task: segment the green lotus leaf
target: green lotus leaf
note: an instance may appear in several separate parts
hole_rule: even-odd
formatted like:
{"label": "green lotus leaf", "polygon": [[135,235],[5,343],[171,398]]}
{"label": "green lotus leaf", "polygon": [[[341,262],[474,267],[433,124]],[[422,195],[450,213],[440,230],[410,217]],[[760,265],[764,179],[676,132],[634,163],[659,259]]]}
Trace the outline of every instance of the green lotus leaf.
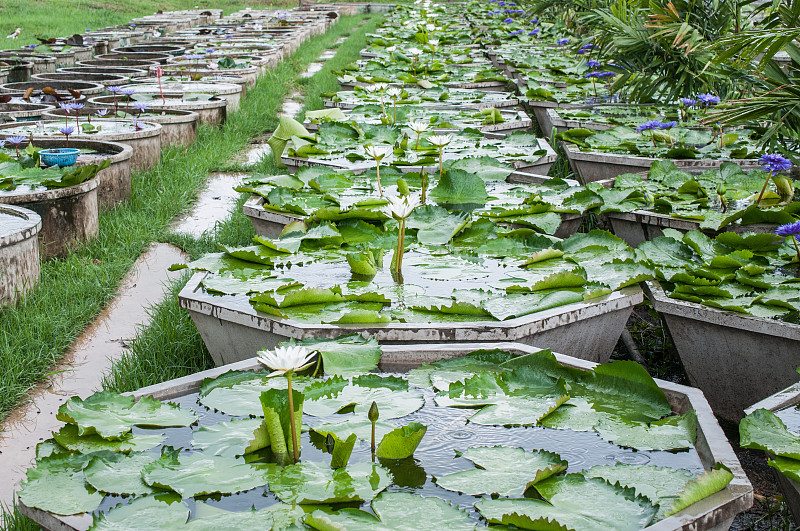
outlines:
{"label": "green lotus leaf", "polygon": [[651,423],[632,421],[620,419],[602,419],[594,428],[602,438],[620,446],[634,448],[642,451],[653,450],[681,450],[693,447],[696,437],[697,418],[695,410],[691,410],[680,416],[671,416]]}
{"label": "green lotus leaf", "polygon": [[[381,419],[399,418],[408,415],[421,408],[424,404],[424,399],[420,391],[387,387],[392,385],[393,381],[388,378],[383,378],[376,375],[369,375],[375,378],[360,377],[355,379],[332,396],[315,397],[311,394],[315,389],[310,389],[304,405],[304,412],[310,416],[323,417],[347,411],[353,411],[357,414],[366,414],[373,401],[378,405]],[[407,388],[408,384],[404,380],[400,380]]]}
{"label": "green lotus leaf", "polygon": [[21,488],[18,494],[19,500],[27,506],[36,508],[59,515],[70,515],[93,511],[98,508],[104,496],[86,483],[83,468],[93,459],[94,455],[74,454],[68,455],[55,455],[37,460],[36,468],[29,468],[26,472],[26,480],[21,483]]}
{"label": "green lotus leaf", "polygon": [[764,409],[759,409],[743,418],[739,425],[740,445],[744,448],[757,449],[766,451],[782,457],[800,460],[800,436],[789,431],[781,419],[774,412]]}
{"label": "green lotus leaf", "polygon": [[287,466],[279,469],[275,468],[269,475],[269,488],[282,502],[294,504],[336,503],[364,501],[369,501],[391,484],[391,477],[388,471],[378,464],[363,462],[336,469],[316,462],[308,461]]}
{"label": "green lotus leaf", "polygon": [[269,435],[265,428],[263,419],[259,418],[251,419],[233,419],[208,426],[203,426],[193,432],[192,446],[202,450],[207,455],[230,457],[241,456],[264,448],[270,445]]}
{"label": "green lotus leaf", "polygon": [[157,446],[163,442],[164,438],[163,434],[134,434],[128,433],[115,440],[104,439],[96,434],[80,436],[78,427],[73,424],[66,424],[59,431],[52,434],[57,443],[68,450],[87,454],[100,451],[108,451],[125,453],[146,451]]}
{"label": "green lotus leaf", "polygon": [[443,204],[485,204],[488,198],[486,185],[483,179],[478,175],[461,170],[455,169],[451,166],[438,181],[437,185],[430,191],[430,197],[438,203]]}
{"label": "green lotus leaf", "polygon": [[132,397],[104,391],[95,393],[85,400],[73,396],[59,408],[57,419],[79,426],[79,435],[89,435],[95,433],[104,438],[119,438],[123,435],[130,432],[133,426],[148,427],[177,427],[190,425],[197,421],[197,415],[189,410],[183,410],[174,405],[157,401],[150,397],[143,397],[137,401]]}
{"label": "green lotus leaf", "polygon": [[146,484],[157,488],[175,491],[185,498],[203,494],[230,493],[245,491],[260,486],[267,485],[269,474],[278,466],[273,464],[249,464],[240,459],[228,457],[206,455],[202,453],[185,453],[173,452],[166,448],[159,459],[143,468],[142,476]]}
{"label": "green lotus leaf", "polygon": [[645,496],[655,504],[659,505],[659,519],[665,517],[670,507],[680,496],[689,481],[696,477],[691,472],[682,469],[662,468],[651,465],[629,465],[618,462],[615,466],[602,465],[594,466],[585,473],[586,478],[596,477],[604,479],[611,484],[618,484],[624,487],[633,488],[638,495]]}
{"label": "green lotus leaf", "polygon": [[303,528],[302,522],[306,513],[301,507],[278,503],[262,509],[252,509],[236,512],[229,511],[204,503],[196,503],[193,518],[185,525],[186,529],[193,531],[211,531],[249,529],[294,530]]}
{"label": "green lotus leaf", "polygon": [[142,497],[134,499],[127,505],[120,504],[106,513],[101,513],[93,517],[92,531],[118,531],[136,529],[158,529],[183,528],[191,512],[188,507],[179,497],[172,493],[165,493]]}
{"label": "green lotus leaf", "polygon": [[472,447],[463,452],[457,452],[458,457],[462,457],[471,461],[479,468],[451,473],[435,479],[436,483],[443,488],[475,496],[486,494],[496,494],[506,497],[521,497],[530,486],[567,469],[567,463],[556,454],[541,450],[528,452],[521,448],[496,447]]}
{"label": "green lotus leaf", "polygon": [[151,454],[138,453],[129,455],[120,454],[104,455],[99,455],[93,458],[84,469],[84,474],[87,482],[93,487],[99,491],[112,494],[142,495],[155,492],[151,487],[145,484],[142,478],[142,469],[147,465],[152,463],[158,459],[157,455]]}
{"label": "green lotus leaf", "polygon": [[[355,434],[357,438],[363,441],[371,441],[371,423],[365,414],[359,415],[339,415],[330,421],[319,421],[314,419],[310,419],[310,429],[325,438],[329,432],[334,434],[341,439],[347,439],[350,435]],[[380,439],[395,428],[393,425],[379,420],[376,424],[376,439]],[[345,417],[340,419],[337,417]]]}
{"label": "green lotus leaf", "polygon": [[[266,373],[257,373],[250,371],[230,371],[214,379],[205,379],[201,385],[198,398],[200,403],[209,408],[220,411],[231,416],[252,416],[263,417],[263,412],[260,401],[260,394],[269,389],[280,389],[285,390],[287,386],[286,378],[267,378]],[[292,380],[293,389],[302,391],[315,380],[307,377],[294,376]]]}
{"label": "green lotus leaf", "polygon": [[522,529],[563,529],[635,531],[645,528],[653,521],[658,509],[644,497],[636,496],[634,490],[612,485],[599,478],[587,479],[577,473],[564,476],[552,477],[533,486],[545,500],[527,499],[483,499],[475,504],[482,516],[492,524],[514,525]]}
{"label": "green lotus leaf", "polygon": [[506,370],[499,365],[515,357],[514,355],[502,350],[480,350],[455,358],[435,361],[429,364],[425,364],[408,372],[408,380],[410,385],[424,389],[432,387],[437,390],[442,391],[448,390],[451,383],[463,380],[483,371],[493,371],[502,372]]}
{"label": "green lotus leaf", "polygon": [[326,375],[348,375],[369,372],[376,368],[382,355],[382,349],[375,338],[366,338],[357,334],[350,334],[333,339],[315,338],[310,338],[299,341],[290,340],[285,344],[290,345],[295,344],[305,346],[310,350],[318,350],[323,359],[323,367]]}
{"label": "green lotus leaf", "polygon": [[377,446],[376,451],[376,455],[383,458],[390,459],[404,459],[411,456],[419,445],[427,430],[427,426],[416,422],[412,422],[407,425],[402,426],[391,431],[383,436]]}
{"label": "green lotus leaf", "polygon": [[675,514],[690,506],[698,501],[724,489],[732,480],[735,476],[723,465],[718,463],[714,469],[706,471],[695,479],[689,481],[680,496],[670,507],[666,514],[668,516]]}
{"label": "green lotus leaf", "polygon": [[409,217],[406,223],[407,229],[417,229],[417,240],[423,245],[445,245],[459,232],[465,227],[468,220],[467,213],[450,213],[442,207],[431,205],[425,205],[416,208]]}

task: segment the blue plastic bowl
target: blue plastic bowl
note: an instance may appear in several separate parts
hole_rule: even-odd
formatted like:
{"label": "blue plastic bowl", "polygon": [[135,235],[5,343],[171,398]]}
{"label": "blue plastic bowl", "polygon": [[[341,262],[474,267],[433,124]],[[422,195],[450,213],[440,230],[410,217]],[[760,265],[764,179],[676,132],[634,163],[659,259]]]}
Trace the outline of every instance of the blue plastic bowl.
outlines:
{"label": "blue plastic bowl", "polygon": [[52,149],[44,149],[39,151],[40,160],[44,165],[48,167],[56,165],[60,167],[66,167],[74,165],[80,152],[80,149],[70,148],[54,148]]}

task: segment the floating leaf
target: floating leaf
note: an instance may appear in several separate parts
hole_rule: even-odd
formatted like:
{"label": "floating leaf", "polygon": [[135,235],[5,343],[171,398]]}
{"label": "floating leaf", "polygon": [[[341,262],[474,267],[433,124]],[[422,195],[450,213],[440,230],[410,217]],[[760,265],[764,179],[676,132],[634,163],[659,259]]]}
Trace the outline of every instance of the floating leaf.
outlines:
{"label": "floating leaf", "polygon": [[70,515],[93,511],[98,508],[103,498],[102,494],[86,484],[83,468],[93,457],[92,455],[74,454],[72,455],[55,455],[39,459],[35,468],[29,468],[26,473],[27,479],[22,482],[18,496],[21,502],[28,506],[59,515]]}
{"label": "floating leaf", "polygon": [[493,524],[513,525],[523,529],[561,529],[637,531],[648,526],[658,510],[645,498],[636,496],[633,490],[611,485],[600,478],[586,479],[577,473],[561,477],[552,477],[533,486],[546,501],[531,499],[483,499],[475,504],[483,517]]}
{"label": "floating leaf", "polygon": [[724,489],[732,480],[735,476],[723,465],[718,463],[714,469],[705,472],[693,480],[689,481],[678,499],[670,507],[666,514],[668,516],[679,512],[697,502],[711,495]]}
{"label": "floating leaf", "polygon": [[602,438],[620,446],[628,447],[643,451],[654,450],[681,450],[693,447],[696,437],[697,418],[695,410],[691,410],[680,416],[671,416],[661,420],[650,423],[608,418],[602,419],[594,428]]}
{"label": "floating leaf", "polygon": [[86,454],[101,451],[108,451],[125,453],[146,451],[157,446],[163,442],[164,436],[160,434],[145,435],[128,433],[117,440],[106,440],[95,434],[82,436],[78,435],[78,426],[71,424],[66,424],[57,432],[53,432],[53,437],[61,446],[70,450]]}
{"label": "floating leaf", "polygon": [[795,459],[800,459],[800,436],[789,431],[781,419],[774,412],[764,409],[758,409],[743,419],[739,424],[740,445],[745,448],[764,450],[780,456]]}
{"label": "floating leaf", "polygon": [[336,469],[316,462],[309,461],[286,466],[269,474],[269,489],[277,495],[283,502],[292,504],[337,503],[371,500],[381,491],[391,484],[391,477],[386,469],[377,464],[363,462]]}
{"label": "floating leaf", "polygon": [[97,490],[107,493],[115,494],[141,495],[155,492],[151,487],[145,484],[142,478],[142,468],[158,459],[157,455],[139,453],[127,456],[122,454],[104,455],[99,455],[91,460],[84,470],[86,481]]}
{"label": "floating leaf", "polygon": [[[365,338],[357,334],[352,334],[339,337],[335,339],[310,338],[295,342],[296,344],[306,346],[311,350],[318,350],[323,359],[323,367],[326,375],[342,375],[369,372],[376,368],[381,357],[382,351],[380,346],[375,338]],[[287,344],[295,343],[291,340]]]}
{"label": "floating leaf", "polygon": [[234,419],[207,426],[203,426],[193,432],[192,446],[202,450],[207,455],[235,457],[247,454],[269,446],[270,442],[269,436],[263,425],[264,419],[257,418],[255,419]]}
{"label": "floating leaf", "polygon": [[497,447],[472,447],[456,455],[470,460],[479,468],[451,473],[436,479],[436,483],[443,488],[475,496],[486,494],[496,494],[506,497],[521,497],[528,488],[534,484],[567,469],[567,463],[556,454],[541,450],[528,452],[521,448]]}
{"label": "floating leaf", "polygon": [[180,497],[169,493],[136,498],[126,505],[120,504],[105,513],[93,516],[93,525],[90,529],[94,531],[115,531],[127,529],[156,529],[181,528],[185,525],[190,513],[188,506],[181,501]]}
{"label": "floating leaf", "polygon": [[585,474],[586,478],[594,477],[603,478],[611,484],[619,484],[624,487],[633,488],[638,495],[644,496],[660,507],[659,518],[665,517],[669,508],[680,496],[689,481],[694,479],[694,474],[684,469],[661,468],[650,465],[629,465],[618,462],[615,466],[600,465],[590,468]]}
{"label": "floating leaf", "polygon": [[131,431],[133,426],[148,427],[176,427],[192,425],[197,419],[195,413],[188,410],[182,410],[177,406],[157,401],[150,397],[143,397],[137,402],[132,396],[123,396],[115,393],[103,391],[95,393],[85,400],[75,397],[71,398],[58,409],[57,420],[78,425],[80,435],[97,434],[104,438],[118,438]]}
{"label": "floating leaf", "polygon": [[302,522],[306,513],[301,507],[278,503],[258,510],[252,509],[235,512],[229,511],[204,503],[197,503],[193,519],[186,524],[186,529],[193,531],[211,531],[251,529],[266,529],[277,530],[302,528]]}
{"label": "floating leaf", "polygon": [[[315,398],[309,393],[304,406],[304,412],[309,415],[320,417],[325,417],[347,410],[351,410],[358,414],[366,414],[373,401],[377,403],[380,410],[382,419],[400,418],[420,409],[424,404],[424,399],[421,393],[416,390],[391,389],[385,386],[392,383],[391,379],[370,375],[375,378],[364,376],[354,378],[352,382],[331,396]],[[314,389],[308,389],[311,394]],[[400,380],[407,387],[407,383]]]}
{"label": "floating leaf", "polygon": [[247,464],[243,460],[227,457],[205,455],[201,453],[182,453],[165,451],[158,460],[144,467],[142,475],[147,484],[161,489],[173,490],[185,498],[203,494],[239,492],[266,485],[269,473],[277,467],[272,464]]}

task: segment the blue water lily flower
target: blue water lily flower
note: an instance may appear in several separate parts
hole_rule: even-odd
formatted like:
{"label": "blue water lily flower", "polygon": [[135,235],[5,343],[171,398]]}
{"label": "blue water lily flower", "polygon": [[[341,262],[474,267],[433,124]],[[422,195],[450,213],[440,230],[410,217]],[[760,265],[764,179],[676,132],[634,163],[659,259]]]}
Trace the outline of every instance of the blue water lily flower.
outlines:
{"label": "blue water lily flower", "polygon": [[637,132],[641,132],[649,130],[662,129],[665,124],[659,120],[650,120],[637,126],[635,129]]}
{"label": "blue water lily flower", "polygon": [[703,105],[707,107],[713,105],[720,103],[720,99],[719,97],[709,93],[699,94],[696,99]]}
{"label": "blue water lily flower", "polygon": [[589,60],[587,63],[587,67],[594,69],[600,66],[600,62],[596,60]]}
{"label": "blue water lily flower", "polygon": [[523,30],[519,29],[521,30],[517,30],[509,32],[510,37],[511,36],[515,35],[519,35],[519,34],[523,33]]}
{"label": "blue water lily flower", "polygon": [[795,221],[797,222],[788,223],[780,226],[775,230],[775,234],[785,237],[792,236],[800,236],[800,221]]}
{"label": "blue water lily flower", "polygon": [[561,38],[563,39],[559,39],[556,44],[560,46],[563,45],[565,45],[569,43],[569,38]]}
{"label": "blue water lily flower", "polygon": [[536,35],[541,32],[539,28],[536,28],[527,34],[530,36]]}
{"label": "blue water lily flower", "polygon": [[792,166],[792,161],[778,154],[772,153],[774,154],[765,154],[759,159],[763,166],[762,167],[765,171],[769,171],[773,176],[782,171],[789,170]]}
{"label": "blue water lily flower", "polygon": [[503,21],[505,24],[509,24],[513,22],[513,19],[509,17],[509,18],[504,19]]}

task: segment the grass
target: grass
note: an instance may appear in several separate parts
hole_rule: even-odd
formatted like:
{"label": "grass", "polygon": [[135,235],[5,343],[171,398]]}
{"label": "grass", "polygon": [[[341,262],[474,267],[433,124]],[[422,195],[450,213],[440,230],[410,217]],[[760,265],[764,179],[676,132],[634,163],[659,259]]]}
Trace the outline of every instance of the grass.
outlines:
{"label": "grass", "polygon": [[[153,14],[160,9],[164,11],[191,9],[198,5],[201,9],[210,8],[223,9],[226,15],[247,7],[261,9],[296,6],[296,2],[282,0],[277,2],[253,0],[160,0],[156,4],[151,0],[127,0],[123,2],[114,2],[107,0],[3,0],[0,4],[0,49],[17,48],[22,45],[38,43],[34,36],[52,37],[83,33],[86,28],[100,28],[122,24],[127,24],[134,18]],[[10,40],[3,38],[19,26],[22,30],[18,39]]]}
{"label": "grass", "polygon": [[[120,392],[132,391],[141,387],[186,375],[212,366],[207,350],[187,312],[179,307],[177,295],[189,278],[185,277],[172,285],[164,300],[152,308],[151,313],[153,320],[149,326],[142,329],[131,342],[129,351],[114,363],[103,383],[104,389]],[[326,35],[328,44],[343,36],[349,35],[348,39],[339,46],[335,57],[327,61],[321,71],[309,78],[300,78],[290,88],[299,91],[304,97],[305,109],[322,108],[322,102],[318,95],[338,86],[334,71],[358,58],[360,50],[365,46],[365,34],[373,31],[378,22],[378,17],[364,17],[364,24],[350,34],[341,23],[334,28],[342,30],[338,32],[331,31]],[[251,222],[241,211],[241,205],[247,198],[243,196],[229,218],[218,225],[213,238],[209,237],[198,239],[187,236],[172,234],[165,240],[178,246],[194,258],[217,249],[217,243],[236,246],[249,244],[254,233]],[[266,157],[259,165],[247,170],[270,174],[278,171],[271,157]],[[309,55],[315,58],[323,51],[320,47],[316,47],[314,53]],[[277,107],[271,114],[277,114]]]}
{"label": "grass", "polygon": [[139,255],[154,241],[172,241],[176,237],[168,235],[168,225],[175,216],[188,208],[211,170],[224,164],[253,137],[274,129],[277,125],[277,114],[284,97],[292,87],[295,79],[328,45],[370,16],[344,17],[326,34],[306,42],[290,57],[260,78],[256,86],[250,90],[239,111],[231,115],[222,128],[201,127],[196,142],[189,148],[171,148],[163,152],[161,163],[150,171],[134,175],[132,196],[129,202],[119,208],[101,213],[98,239],[64,258],[43,262],[40,284],[21,303],[0,313],[0,419],[4,418],[32,387],[36,386],[91,321],[115,294],[121,279]]}

